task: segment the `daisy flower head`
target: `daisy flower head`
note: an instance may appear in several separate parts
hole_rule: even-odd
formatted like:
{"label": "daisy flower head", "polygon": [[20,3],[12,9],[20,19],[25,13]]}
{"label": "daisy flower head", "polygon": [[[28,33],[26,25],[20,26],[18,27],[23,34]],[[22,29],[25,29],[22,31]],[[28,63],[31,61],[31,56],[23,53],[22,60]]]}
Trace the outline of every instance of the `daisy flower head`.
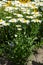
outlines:
{"label": "daisy flower head", "polygon": [[3,24],[6,22],[4,20],[0,19],[0,24],[4,25]]}
{"label": "daisy flower head", "polygon": [[9,26],[11,24],[7,23],[4,23],[3,26]]}
{"label": "daisy flower head", "polygon": [[17,14],[18,17],[23,17],[23,15],[21,14]]}
{"label": "daisy flower head", "polygon": [[10,22],[15,23],[17,22],[17,19],[13,18],[14,19],[10,19],[9,22],[12,23]]}
{"label": "daisy flower head", "polygon": [[7,11],[11,13],[14,11],[14,7],[10,6],[9,6],[5,8],[5,11]]}
{"label": "daisy flower head", "polygon": [[38,19],[34,19],[30,21],[35,23],[36,22],[39,23],[37,22],[41,23],[42,21]]}
{"label": "daisy flower head", "polygon": [[22,23],[27,23],[27,25],[30,21],[23,18],[19,18],[18,20]]}

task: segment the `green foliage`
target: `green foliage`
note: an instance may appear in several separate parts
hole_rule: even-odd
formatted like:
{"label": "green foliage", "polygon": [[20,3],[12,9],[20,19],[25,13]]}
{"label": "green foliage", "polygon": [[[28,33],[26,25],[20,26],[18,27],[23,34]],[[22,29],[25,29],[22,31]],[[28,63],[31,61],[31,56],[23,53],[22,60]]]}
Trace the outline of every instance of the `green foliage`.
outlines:
{"label": "green foliage", "polygon": [[[34,47],[38,45],[41,40],[41,36],[43,36],[42,32],[43,33],[42,31],[41,33],[42,29],[40,32],[40,27],[41,27],[40,23],[29,23],[29,25],[18,22],[16,23],[10,23],[10,26],[5,26],[7,27],[4,26],[0,28],[0,55],[5,56],[10,60],[14,62],[15,64],[16,65],[24,65],[24,63],[25,63],[27,58],[29,57],[32,52],[32,51],[34,48]],[[18,30],[19,27],[21,30]],[[40,36],[37,35],[40,33]],[[19,26],[20,24],[20,28]],[[17,26],[18,26],[18,27],[17,28]],[[39,39],[40,39],[40,40],[39,41]]]}
{"label": "green foliage", "polygon": [[[29,8],[30,12],[30,14],[28,13],[25,13],[23,9],[23,11],[21,11],[21,7],[18,8],[18,10],[15,9],[15,7],[13,12],[9,12],[9,10],[7,11],[5,11],[5,7],[3,6],[1,7],[0,8],[0,20],[5,21],[6,24],[9,23],[9,25],[6,25],[0,24],[0,56],[4,56],[9,60],[13,62],[14,62],[15,65],[24,65],[25,64],[27,59],[31,54],[35,48],[39,48],[39,47],[43,46],[43,13],[40,6],[39,7],[38,11],[40,11],[39,14],[36,15],[36,17],[32,18],[30,17],[30,18],[25,17],[27,16],[34,16],[31,14],[33,11],[33,9]],[[25,23],[22,22],[22,24],[21,22],[22,20],[21,18],[21,21],[19,19],[18,21],[19,17],[17,15],[18,14],[22,14],[23,17],[21,17],[24,18],[24,19],[29,21],[29,23],[27,23],[23,20]],[[13,21],[11,19],[15,19],[17,19],[17,21],[15,24],[15,20],[14,21],[14,22],[9,22],[9,20]],[[39,20],[38,21],[38,23],[36,20],[34,21],[32,23],[32,19],[34,20],[34,18]],[[27,12],[29,10],[25,11]],[[16,15],[13,15],[15,14],[16,12]],[[41,22],[39,22],[40,19]],[[13,5],[12,7],[14,7]],[[10,17],[12,18],[9,18]]]}

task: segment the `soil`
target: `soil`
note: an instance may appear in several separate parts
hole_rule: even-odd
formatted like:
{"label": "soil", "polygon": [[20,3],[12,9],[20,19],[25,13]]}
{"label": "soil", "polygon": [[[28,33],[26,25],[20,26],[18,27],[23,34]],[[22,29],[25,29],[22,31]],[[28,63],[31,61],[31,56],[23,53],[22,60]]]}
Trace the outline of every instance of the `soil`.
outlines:
{"label": "soil", "polygon": [[30,61],[26,64],[29,65],[43,65],[43,49],[41,48],[37,50],[38,53],[34,55],[32,55],[30,59],[29,58]]}
{"label": "soil", "polygon": [[[28,60],[27,65],[43,65],[43,49],[41,48],[37,50],[38,54],[31,55],[30,59],[29,57]],[[7,62],[9,61],[5,59],[1,57],[0,57],[0,65],[11,65],[13,64]]]}

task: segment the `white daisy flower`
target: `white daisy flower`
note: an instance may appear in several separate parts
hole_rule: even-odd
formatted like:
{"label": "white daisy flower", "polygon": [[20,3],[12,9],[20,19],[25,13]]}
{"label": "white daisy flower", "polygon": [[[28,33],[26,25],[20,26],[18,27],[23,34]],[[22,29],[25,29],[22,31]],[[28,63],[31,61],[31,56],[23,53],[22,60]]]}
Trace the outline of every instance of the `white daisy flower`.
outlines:
{"label": "white daisy flower", "polygon": [[36,5],[39,6],[43,6],[43,2],[37,2]]}
{"label": "white daisy flower", "polygon": [[10,16],[6,16],[7,19],[13,18]]}
{"label": "white daisy flower", "polygon": [[16,27],[21,27],[21,25],[16,25]]}
{"label": "white daisy flower", "polygon": [[17,14],[18,17],[23,17],[23,15],[21,14]]}
{"label": "white daisy flower", "polygon": [[12,12],[14,11],[14,7],[9,7],[11,6],[7,7],[6,6],[5,11]]}
{"label": "white daisy flower", "polygon": [[40,0],[35,0],[35,2],[40,2]]}
{"label": "white daisy flower", "polygon": [[43,2],[39,2],[39,5],[42,6],[43,6]]}
{"label": "white daisy flower", "polygon": [[33,19],[35,17],[31,16],[26,16],[26,18],[30,18]]}
{"label": "white daisy flower", "polygon": [[15,1],[13,1],[10,3],[14,6],[15,5]]}
{"label": "white daisy flower", "polygon": [[23,18],[19,18],[18,20],[22,23],[27,23],[27,25],[30,21]]}
{"label": "white daisy flower", "polygon": [[30,10],[26,10],[26,13],[29,14],[30,14]]}
{"label": "white daisy flower", "polygon": [[23,8],[22,6],[21,10],[22,12],[26,12],[26,8]]}
{"label": "white daisy flower", "polygon": [[35,17],[35,18],[39,16],[43,16],[40,14],[34,14],[33,17]]}
{"label": "white daisy flower", "polygon": [[2,7],[2,2],[0,2],[0,7]]}
{"label": "white daisy flower", "polygon": [[18,18],[18,21],[22,22],[23,24],[24,22],[24,18]]}
{"label": "white daisy flower", "polygon": [[19,31],[23,29],[21,28],[17,28]]}
{"label": "white daisy flower", "polygon": [[27,24],[29,24],[31,22],[28,20],[23,21]]}
{"label": "white daisy flower", "polygon": [[9,26],[11,24],[7,23],[2,24],[5,26]]}
{"label": "white daisy flower", "polygon": [[14,1],[14,4],[12,5],[20,6],[22,4],[18,2],[20,1]]}
{"label": "white daisy flower", "polygon": [[8,0],[1,0],[5,2]]}
{"label": "white daisy flower", "polygon": [[15,34],[15,37],[17,37],[17,34]]}
{"label": "white daisy flower", "polygon": [[16,24],[17,20],[18,19],[12,18],[14,19],[10,19],[9,22],[15,22]]}
{"label": "white daisy flower", "polygon": [[30,21],[33,22],[37,22],[41,23],[42,21],[38,19],[34,19]]}
{"label": "white daisy flower", "polygon": [[14,8],[14,10],[18,10],[19,9],[16,5]]}
{"label": "white daisy flower", "polygon": [[32,2],[30,5],[31,9],[37,8],[39,7],[34,4]]}
{"label": "white daisy flower", "polygon": [[35,15],[39,15],[40,14],[39,10],[38,12],[31,12],[31,14]]}
{"label": "white daisy flower", "polygon": [[17,13],[13,13],[13,15],[17,15]]}
{"label": "white daisy flower", "polygon": [[6,3],[2,1],[0,1],[0,7],[4,6],[2,5]]}
{"label": "white daisy flower", "polygon": [[0,19],[0,24],[4,25],[3,24],[6,22],[4,20]]}

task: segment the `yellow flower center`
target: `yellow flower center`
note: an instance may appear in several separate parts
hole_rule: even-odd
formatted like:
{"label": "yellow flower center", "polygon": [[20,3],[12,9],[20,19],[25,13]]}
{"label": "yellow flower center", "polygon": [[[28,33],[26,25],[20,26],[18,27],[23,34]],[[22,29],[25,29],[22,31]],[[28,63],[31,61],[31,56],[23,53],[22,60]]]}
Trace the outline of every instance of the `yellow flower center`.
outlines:
{"label": "yellow flower center", "polygon": [[24,19],[24,23],[27,23],[27,21],[28,20]]}
{"label": "yellow flower center", "polygon": [[36,4],[32,4],[33,8],[35,5]]}
{"label": "yellow flower center", "polygon": [[2,22],[2,19],[0,19],[0,22]]}
{"label": "yellow flower center", "polygon": [[32,1],[30,0],[18,0],[22,3],[26,3]]}
{"label": "yellow flower center", "polygon": [[38,9],[36,8],[35,7],[34,12],[38,12]]}
{"label": "yellow flower center", "polygon": [[38,21],[39,23],[39,19],[35,19],[37,23]]}
{"label": "yellow flower center", "polygon": [[10,6],[11,5],[11,1],[7,1],[7,4],[6,2],[4,6]]}
{"label": "yellow flower center", "polygon": [[8,4],[11,5],[11,1],[8,1]]}

